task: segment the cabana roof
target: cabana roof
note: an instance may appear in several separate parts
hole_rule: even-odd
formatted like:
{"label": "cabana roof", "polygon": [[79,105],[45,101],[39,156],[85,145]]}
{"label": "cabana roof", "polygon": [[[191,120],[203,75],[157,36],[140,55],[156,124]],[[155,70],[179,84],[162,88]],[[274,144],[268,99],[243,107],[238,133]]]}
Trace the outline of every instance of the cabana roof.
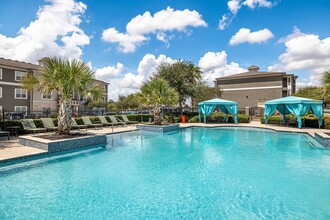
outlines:
{"label": "cabana roof", "polygon": [[224,105],[237,105],[237,102],[227,100],[216,98],[209,100],[198,103],[198,105],[209,104]]}
{"label": "cabana roof", "polygon": [[291,96],[287,96],[289,97],[285,97],[268,101],[265,102],[266,106],[268,104],[321,104],[324,102],[320,100],[315,100],[301,97]]}

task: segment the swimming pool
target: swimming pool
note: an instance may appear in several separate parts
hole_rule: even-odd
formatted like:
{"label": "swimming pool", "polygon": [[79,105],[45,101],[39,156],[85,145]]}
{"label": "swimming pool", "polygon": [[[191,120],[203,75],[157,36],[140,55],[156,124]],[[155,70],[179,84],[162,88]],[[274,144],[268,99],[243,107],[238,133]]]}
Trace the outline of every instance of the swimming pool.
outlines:
{"label": "swimming pool", "polygon": [[277,132],[260,129],[238,128],[188,128],[177,132],[162,134],[142,132],[132,132],[108,136],[108,147],[98,147],[83,151],[16,164],[0,168],[0,219],[12,218],[19,219],[72,218],[103,219],[169,218],[174,219],[191,218],[222,219],[253,219],[268,218],[291,219],[330,219],[330,150],[322,147],[308,135],[304,134]]}

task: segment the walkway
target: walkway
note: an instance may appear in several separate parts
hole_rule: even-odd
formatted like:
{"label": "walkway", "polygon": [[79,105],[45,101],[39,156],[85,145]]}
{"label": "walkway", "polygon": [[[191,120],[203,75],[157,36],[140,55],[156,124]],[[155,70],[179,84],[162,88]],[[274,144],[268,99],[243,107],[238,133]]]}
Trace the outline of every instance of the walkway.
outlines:
{"label": "walkway", "polygon": [[[23,146],[18,143],[18,139],[16,138],[9,140],[5,137],[0,137],[0,162],[5,160],[23,157],[39,154],[47,153],[46,151],[34,148]],[[198,126],[213,127],[232,126],[249,127],[264,128],[271,129],[277,131],[300,132],[310,133],[309,134],[314,137],[316,132],[329,132],[329,130],[324,129],[304,128],[300,129],[291,127],[287,127],[274,125],[265,125],[260,123],[260,121],[253,121],[249,123],[235,124],[214,124],[194,123],[190,123],[180,124],[180,127],[184,128],[185,127]],[[115,127],[112,132],[112,129],[108,127],[101,129],[93,130],[95,129],[88,129],[88,131],[98,134],[108,134],[126,132],[136,130],[135,124],[127,127]]]}

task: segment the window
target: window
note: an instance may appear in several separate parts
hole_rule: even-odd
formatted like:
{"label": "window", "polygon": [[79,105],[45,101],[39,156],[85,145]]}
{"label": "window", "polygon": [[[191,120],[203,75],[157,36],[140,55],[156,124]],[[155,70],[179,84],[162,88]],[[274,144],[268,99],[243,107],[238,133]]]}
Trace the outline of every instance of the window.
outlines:
{"label": "window", "polygon": [[15,92],[15,99],[27,99],[27,90],[25,89],[17,89],[16,87]]}
{"label": "window", "polygon": [[47,107],[43,107],[43,115],[49,116],[47,115],[51,114],[51,108]]}
{"label": "window", "polygon": [[23,113],[26,114],[27,110],[27,106],[15,106],[15,112]]}
{"label": "window", "polygon": [[51,100],[52,98],[52,94],[50,93],[45,93],[47,94],[42,94],[42,99],[45,100]]}
{"label": "window", "polygon": [[25,77],[27,73],[26,72],[16,71],[15,72],[15,81],[20,81]]}
{"label": "window", "polygon": [[0,87],[0,98],[2,98],[2,87]]}
{"label": "window", "polygon": [[2,69],[0,67],[0,79],[2,79]]}

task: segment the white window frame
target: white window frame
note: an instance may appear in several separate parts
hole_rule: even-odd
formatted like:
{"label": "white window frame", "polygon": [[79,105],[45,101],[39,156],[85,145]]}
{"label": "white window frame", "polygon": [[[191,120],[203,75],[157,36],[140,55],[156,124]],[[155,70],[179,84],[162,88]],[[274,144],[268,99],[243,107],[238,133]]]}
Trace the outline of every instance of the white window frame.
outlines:
{"label": "white window frame", "polygon": [[0,79],[2,79],[2,74],[3,70],[4,69],[0,68]]}
{"label": "white window frame", "polygon": [[[21,81],[27,74],[27,72],[19,71],[15,71],[15,81]],[[20,77],[20,79],[17,79],[17,77]]]}
{"label": "white window frame", "polygon": [[2,98],[2,87],[0,87],[0,98]]}
{"label": "white window frame", "polygon": [[[48,93],[44,94],[41,94],[41,99],[44,100],[52,100],[52,93]],[[50,95],[50,98],[47,98],[48,95]],[[45,96],[45,97],[44,98],[44,96]]]}
{"label": "white window frame", "polygon": [[[27,99],[28,95],[27,90],[26,89],[16,88],[15,87],[15,92],[14,96],[15,94],[14,98],[17,99]],[[26,94],[26,97],[25,98],[19,97],[16,96],[18,90],[21,90],[23,92],[24,90]],[[20,93],[22,94],[24,93]]]}
{"label": "white window frame", "polygon": [[[14,108],[15,112],[22,112],[26,113],[27,111],[27,106],[15,106]],[[25,111],[21,109],[24,108],[25,108]],[[16,109],[20,108],[19,109],[19,110]]]}

